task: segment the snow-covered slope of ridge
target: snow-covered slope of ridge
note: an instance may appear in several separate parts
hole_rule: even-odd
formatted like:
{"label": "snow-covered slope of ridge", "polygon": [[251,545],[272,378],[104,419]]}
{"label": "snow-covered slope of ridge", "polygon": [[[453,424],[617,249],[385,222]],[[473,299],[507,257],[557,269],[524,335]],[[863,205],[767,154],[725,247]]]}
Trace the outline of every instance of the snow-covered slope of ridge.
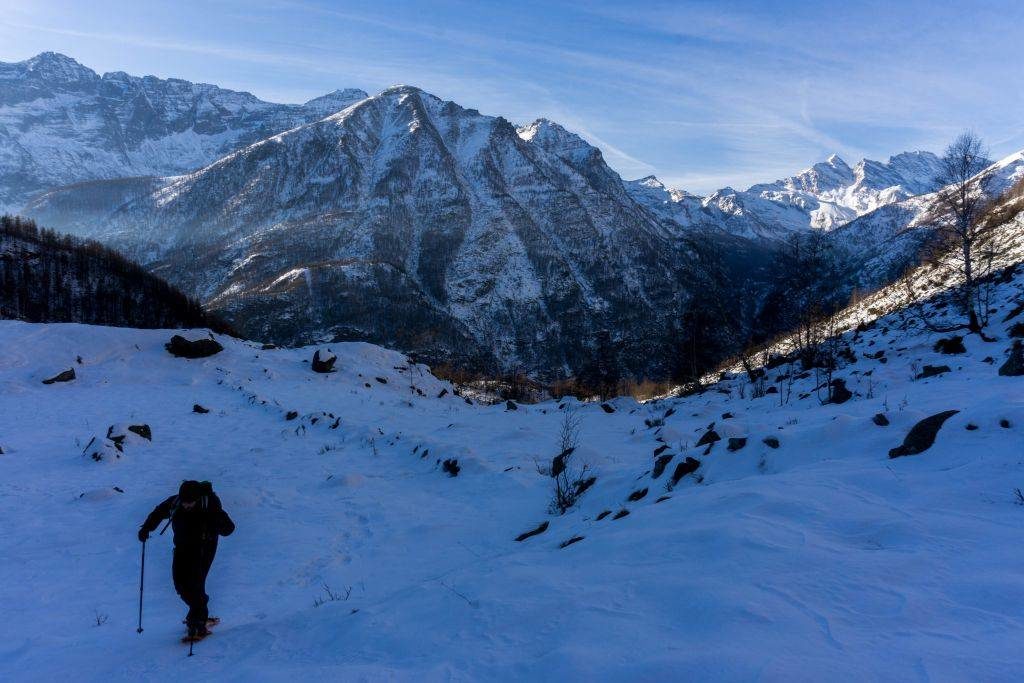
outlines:
{"label": "snow-covered slope of ridge", "polygon": [[[918,261],[922,245],[926,244],[933,234],[932,227],[937,216],[943,213],[935,191],[883,206],[831,232],[830,239],[844,260],[851,275],[851,283],[859,288],[870,291],[883,287],[898,277],[905,269]],[[1009,191],[1024,182],[1024,151],[1019,151],[991,164],[976,175],[972,181],[975,189],[987,196],[994,206],[998,206]]]}
{"label": "snow-covered slope of ridge", "polygon": [[676,285],[678,269],[684,267],[664,226],[629,197],[619,176],[606,165],[600,151],[558,125],[542,120],[519,131],[503,118],[486,116],[408,86],[395,86],[320,121],[276,135],[231,154],[198,171],[144,187],[134,180],[105,183],[115,201],[88,205],[97,188],[67,188],[45,194],[26,210],[47,227],[100,238],[121,248],[232,319],[247,336],[293,344],[333,338],[362,339],[424,354],[434,360],[493,353],[506,365],[551,373],[578,372],[592,357],[595,334],[607,329],[625,368],[640,374],[658,371],[665,354],[654,353],[685,293]]}
{"label": "snow-covered slope of ridge", "polygon": [[356,89],[337,91],[300,105],[272,104],[248,94],[182,80],[131,76],[121,71],[100,75],[62,54],[46,52],[19,63],[0,63],[0,211],[17,211],[31,195],[49,188],[92,179],[183,173],[204,165],[242,145],[333,113],[368,95]]}
{"label": "snow-covered slope of ridge", "polygon": [[796,232],[812,229],[831,230],[879,207],[936,189],[935,178],[939,171],[937,158],[933,153],[919,151],[898,154],[885,163],[864,159],[851,169],[837,154],[791,177],[770,183],[755,185],[744,191],[724,188],[706,197],[701,197],[666,187],[653,176],[626,183],[634,198],[665,219],[676,223],[685,229],[717,229],[748,238],[778,240]]}
{"label": "snow-covered slope of ridge", "polygon": [[[856,361],[837,370],[854,395],[842,405],[821,405],[814,378],[786,365],[769,370],[768,385],[794,375],[788,404],[773,393],[754,399],[741,372],[700,395],[641,404],[617,398],[610,414],[596,404],[471,405],[401,355],[365,344],[334,344],[339,372],[315,375],[306,364],[314,349],[271,350],[223,337],[225,351],[204,361],[173,359],[162,348],[171,332],[0,322],[0,512],[5,523],[0,538],[0,679],[168,680],[195,678],[278,681],[315,672],[332,680],[504,680],[559,681],[702,680],[1012,680],[1019,671],[1023,620],[1021,508],[1013,491],[1024,486],[1020,450],[1024,425],[1024,378],[998,376],[1024,291],[1020,270],[997,290],[992,343],[965,337],[966,353],[947,357],[932,350],[936,339],[895,312],[849,339]],[[140,549],[134,529],[185,478],[211,479],[238,529],[220,545],[208,584],[212,609],[223,621],[189,660],[179,640],[183,607],[170,586],[170,538],[154,536],[147,545],[143,634],[136,633]],[[536,467],[559,452],[559,432],[568,409],[581,418],[577,462],[588,462],[596,481],[567,515],[549,514],[551,480]],[[892,460],[886,456],[919,420],[956,409],[924,453]],[[149,424],[152,442],[128,434],[121,456],[92,461],[86,444],[110,425]],[[45,387],[39,381],[69,364],[79,371],[73,383]],[[675,468],[689,456],[700,465],[668,491]],[[929,379],[910,379],[922,365],[950,365],[950,371]],[[521,542],[513,538],[543,522],[547,531]],[[696,447],[711,425],[721,441]],[[458,477],[445,476],[441,464],[457,459]],[[314,607],[327,586],[338,599]],[[664,455],[672,458],[656,477],[653,464]]]}

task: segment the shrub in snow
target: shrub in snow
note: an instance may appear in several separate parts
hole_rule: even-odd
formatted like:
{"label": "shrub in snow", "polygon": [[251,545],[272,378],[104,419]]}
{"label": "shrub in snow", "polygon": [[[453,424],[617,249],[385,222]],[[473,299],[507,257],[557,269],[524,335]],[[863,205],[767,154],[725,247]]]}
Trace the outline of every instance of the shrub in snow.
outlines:
{"label": "shrub in snow", "polygon": [[195,340],[189,340],[179,335],[174,335],[169,342],[165,344],[165,349],[174,356],[190,359],[195,359],[207,357],[217,354],[223,350],[222,345],[212,338],[206,338]]}
{"label": "shrub in snow", "polygon": [[52,377],[42,381],[43,384],[47,385],[72,381],[76,379],[76,374],[74,368],[70,368]]}
{"label": "shrub in snow", "polygon": [[888,458],[895,458],[903,456],[920,454],[932,446],[939,430],[946,420],[959,412],[958,410],[950,410],[933,415],[918,422],[909,432],[900,446],[890,450]]}

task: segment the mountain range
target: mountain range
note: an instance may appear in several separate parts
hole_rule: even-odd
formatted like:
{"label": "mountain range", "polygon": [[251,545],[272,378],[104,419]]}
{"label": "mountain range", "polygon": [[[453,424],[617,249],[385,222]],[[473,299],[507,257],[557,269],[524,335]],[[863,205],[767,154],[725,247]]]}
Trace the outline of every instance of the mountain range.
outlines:
{"label": "mountain range", "polygon": [[[928,214],[939,161],[931,152],[903,152],[883,163],[864,159],[852,168],[836,155],[786,179],[737,191],[727,187],[704,198],[666,187],[654,177],[625,182],[606,164],[600,149],[546,118],[519,126],[404,85],[371,96],[351,88],[299,105],[266,104],[251,95],[172,79],[95,73],[66,57],[48,53],[17,64],[0,65],[0,133],[23,151],[0,161],[0,196],[27,201],[20,211],[47,226],[113,245],[224,316],[248,337],[290,345],[336,340],[364,340],[398,348],[430,361],[522,370],[551,377],[598,373],[609,366],[634,377],[670,374],[682,315],[704,291],[692,241],[711,242],[725,255],[731,278],[749,280],[755,292],[770,282],[773,254],[792,236],[818,231],[834,244],[847,272],[836,290],[882,287],[915,259],[925,232],[906,231]],[[1012,157],[991,173],[1008,183],[1024,171],[1024,163]]]}

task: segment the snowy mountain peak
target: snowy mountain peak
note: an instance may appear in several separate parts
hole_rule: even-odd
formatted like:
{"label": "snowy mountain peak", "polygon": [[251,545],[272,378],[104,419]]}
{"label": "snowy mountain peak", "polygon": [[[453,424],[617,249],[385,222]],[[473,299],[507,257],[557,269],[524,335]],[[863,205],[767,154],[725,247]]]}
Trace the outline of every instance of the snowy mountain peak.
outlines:
{"label": "snowy mountain peak", "polygon": [[0,150],[0,211],[18,212],[33,195],[55,187],[88,180],[123,177],[176,175],[202,167],[229,152],[280,132],[319,119],[367,96],[365,92],[353,89],[336,91],[302,105],[268,103],[248,93],[174,78],[140,77],[117,71],[99,75],[68,56],[47,51],[23,62],[0,64]]}
{"label": "snowy mountain peak", "polygon": [[25,75],[39,79],[52,80],[57,82],[66,83],[84,80],[95,80],[99,78],[96,73],[68,56],[54,52],[43,52],[29,59],[16,64],[24,67]]}
{"label": "snowy mountain peak", "polygon": [[305,109],[326,116],[344,109],[359,101],[369,97],[368,93],[360,89],[349,88],[345,89],[339,89],[325,95],[308,100],[301,106]]}

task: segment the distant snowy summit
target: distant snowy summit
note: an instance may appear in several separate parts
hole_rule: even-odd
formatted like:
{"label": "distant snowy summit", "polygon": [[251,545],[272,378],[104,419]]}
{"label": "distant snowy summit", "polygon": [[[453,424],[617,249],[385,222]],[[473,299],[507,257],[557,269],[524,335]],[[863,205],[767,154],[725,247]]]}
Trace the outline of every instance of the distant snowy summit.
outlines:
{"label": "distant snowy summit", "polygon": [[67,56],[52,52],[46,52],[18,63],[0,63],[0,210],[16,211],[40,191],[81,181],[132,176],[163,176],[179,174],[199,168],[244,145],[334,113],[368,96],[358,89],[339,90],[299,105],[266,103],[251,94],[178,79],[162,79],[151,76],[137,77],[119,71],[100,75]]}
{"label": "distant snowy summit", "polygon": [[885,163],[864,159],[852,168],[836,154],[793,176],[770,183],[757,184],[742,192],[726,187],[704,197],[665,187],[654,175],[625,183],[632,197],[660,217],[684,228],[718,229],[734,235],[757,239],[780,239],[792,233],[811,229],[832,230],[880,207],[938,189],[935,179],[939,172],[939,158],[930,152],[918,151],[898,154]]}

